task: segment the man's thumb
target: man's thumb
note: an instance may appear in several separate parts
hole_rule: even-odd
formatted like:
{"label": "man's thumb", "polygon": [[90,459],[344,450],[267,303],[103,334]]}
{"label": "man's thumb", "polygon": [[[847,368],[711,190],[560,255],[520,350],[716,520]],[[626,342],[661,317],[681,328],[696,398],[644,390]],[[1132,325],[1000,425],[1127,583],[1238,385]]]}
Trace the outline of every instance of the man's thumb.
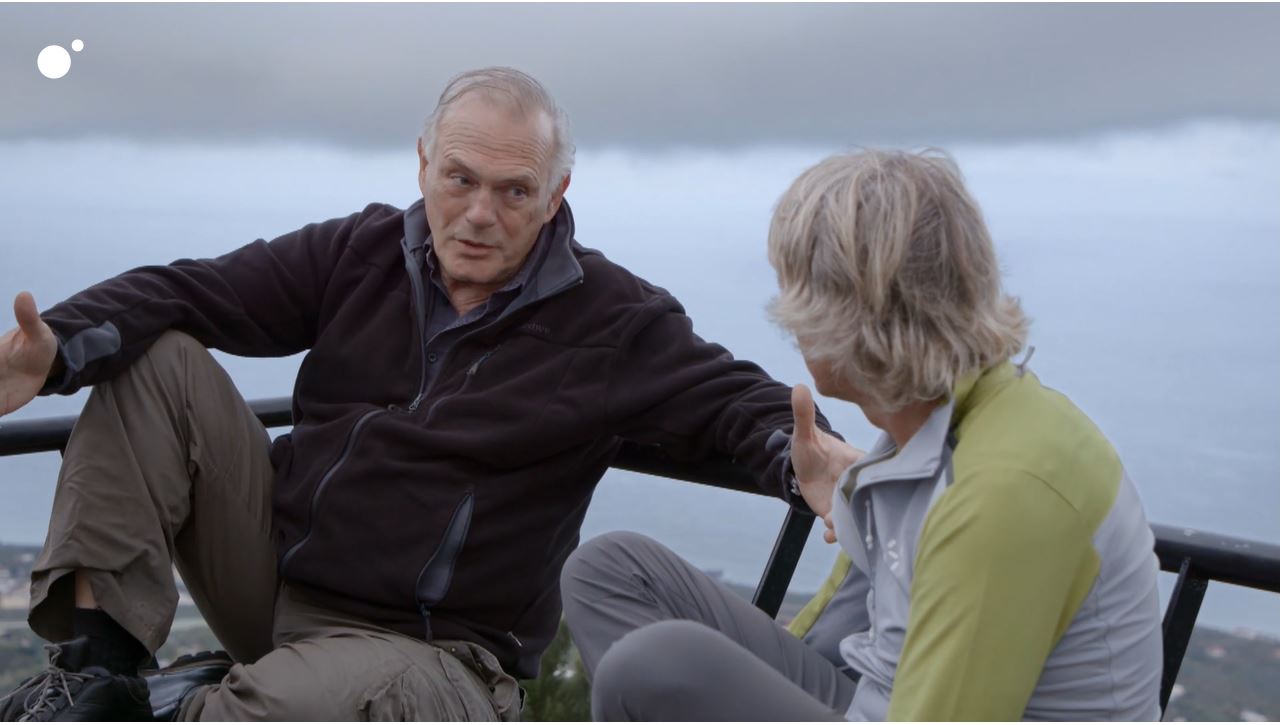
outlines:
{"label": "man's thumb", "polygon": [[40,336],[43,332],[43,323],[39,316],[37,307],[33,297],[29,292],[23,291],[18,294],[14,302],[14,313],[19,326],[24,333],[29,336]]}
{"label": "man's thumb", "polygon": [[797,384],[792,390],[791,400],[794,417],[794,441],[809,441],[815,437],[815,419],[816,415],[814,402],[808,387],[803,384]]}

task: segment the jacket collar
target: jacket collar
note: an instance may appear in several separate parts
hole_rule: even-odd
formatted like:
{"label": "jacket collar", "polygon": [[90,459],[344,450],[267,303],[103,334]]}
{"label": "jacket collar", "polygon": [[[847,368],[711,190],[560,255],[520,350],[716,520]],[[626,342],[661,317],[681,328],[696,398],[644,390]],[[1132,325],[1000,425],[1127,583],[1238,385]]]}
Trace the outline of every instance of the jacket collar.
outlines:
{"label": "jacket collar", "polygon": [[893,440],[886,432],[881,435],[867,457],[856,466],[858,477],[850,476],[858,482],[858,488],[893,480],[915,480],[934,476],[938,470],[950,427],[950,423],[956,400],[951,397],[948,402],[936,408],[921,427],[905,445],[902,449],[897,450]]}
{"label": "jacket collar", "polygon": [[[574,220],[569,204],[563,199],[556,215],[543,228],[530,254],[540,256],[516,298],[506,309],[503,316],[523,306],[552,296],[583,280],[583,271],[574,254]],[[425,264],[426,252],[431,242],[431,232],[427,223],[424,200],[420,198],[403,212],[403,230],[402,247],[408,261],[421,273]]]}
{"label": "jacket collar", "polygon": [[961,425],[964,419],[993,398],[1002,390],[1022,375],[1010,361],[1005,361],[978,373],[972,373],[960,379],[955,386],[953,398],[956,402],[950,426],[955,429]]}
{"label": "jacket collar", "polygon": [[894,480],[915,480],[935,476],[946,448],[949,432],[955,430],[966,416],[992,397],[1016,377],[1015,367],[1009,362],[1004,362],[980,372],[973,372],[958,379],[949,400],[935,409],[923,425],[901,450],[896,451],[895,443],[888,434],[883,433],[867,456],[852,468],[845,480],[848,489],[851,481],[858,480],[858,487]]}

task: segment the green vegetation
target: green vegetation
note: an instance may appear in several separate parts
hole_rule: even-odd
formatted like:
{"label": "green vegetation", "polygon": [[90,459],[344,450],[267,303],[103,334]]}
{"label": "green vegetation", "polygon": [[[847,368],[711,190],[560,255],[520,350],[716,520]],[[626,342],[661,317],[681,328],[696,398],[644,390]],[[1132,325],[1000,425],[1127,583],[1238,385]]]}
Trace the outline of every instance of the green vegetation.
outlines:
{"label": "green vegetation", "polygon": [[1177,684],[1164,719],[1170,721],[1178,719],[1193,721],[1238,721],[1255,719],[1279,721],[1279,642],[1274,638],[1247,635],[1236,635],[1209,628],[1196,627],[1177,678]]}
{"label": "green vegetation", "polygon": [[11,630],[0,633],[0,697],[8,693],[29,676],[41,670],[47,661],[41,647],[42,642],[28,630],[17,631]]}
{"label": "green vegetation", "polygon": [[541,661],[540,677],[536,680],[527,680],[520,683],[527,693],[521,718],[526,721],[589,721],[590,717],[589,685],[584,674],[582,661],[573,645],[567,628],[563,620],[557,634]]}

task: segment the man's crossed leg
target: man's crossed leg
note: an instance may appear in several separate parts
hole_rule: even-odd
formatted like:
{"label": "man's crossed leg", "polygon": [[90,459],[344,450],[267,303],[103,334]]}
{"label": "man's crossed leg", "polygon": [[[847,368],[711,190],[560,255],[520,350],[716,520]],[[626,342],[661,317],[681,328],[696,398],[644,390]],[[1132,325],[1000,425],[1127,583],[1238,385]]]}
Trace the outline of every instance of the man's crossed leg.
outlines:
{"label": "man's crossed leg", "polygon": [[[96,606],[148,652],[155,652],[168,636],[179,598],[171,571],[176,565],[210,628],[237,663],[221,683],[192,692],[181,709],[183,719],[234,720],[372,719],[515,720],[519,712],[519,689],[488,651],[466,642],[424,642],[315,605],[279,581],[270,537],[272,464],[268,457],[270,438],[223,370],[199,342],[178,332],[166,333],[124,373],[94,389],[70,439],[58,483],[48,538],[33,571],[30,623],[35,632],[54,642],[72,639],[74,607]],[[111,713],[89,713],[96,720]],[[56,699],[58,687],[45,694]]]}

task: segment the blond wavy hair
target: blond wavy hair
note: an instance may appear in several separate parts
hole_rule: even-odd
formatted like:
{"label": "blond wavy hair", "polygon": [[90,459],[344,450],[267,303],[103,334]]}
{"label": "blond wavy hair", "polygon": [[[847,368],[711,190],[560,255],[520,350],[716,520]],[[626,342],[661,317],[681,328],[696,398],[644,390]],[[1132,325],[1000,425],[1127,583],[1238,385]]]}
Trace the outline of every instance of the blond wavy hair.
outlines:
{"label": "blond wavy hair", "polygon": [[883,411],[894,411],[916,402],[938,400],[950,394],[958,378],[1010,358],[1023,347],[1029,326],[1017,299],[1003,294],[995,251],[978,205],[966,189],[956,163],[943,151],[911,152],[864,150],[830,157],[804,172],[781,197],[773,216],[768,239],[769,259],[777,274],[780,291],[768,308],[772,320],[796,336],[806,358],[830,364],[833,373]]}

